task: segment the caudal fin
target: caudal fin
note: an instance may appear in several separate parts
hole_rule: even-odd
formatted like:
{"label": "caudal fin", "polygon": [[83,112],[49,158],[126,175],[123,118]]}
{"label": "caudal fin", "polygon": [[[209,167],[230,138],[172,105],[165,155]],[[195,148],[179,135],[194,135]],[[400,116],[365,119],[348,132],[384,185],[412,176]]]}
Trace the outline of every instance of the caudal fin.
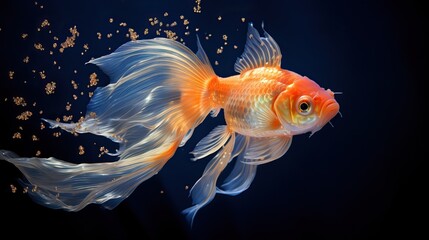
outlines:
{"label": "caudal fin", "polygon": [[192,134],[194,128],[199,125],[212,110],[205,91],[210,80],[216,77],[200,44],[196,55],[189,48],[175,41],[163,38],[127,42],[111,54],[90,61],[89,63],[97,65],[110,76],[111,83],[105,87],[97,88],[87,108],[87,115],[83,121],[74,126],[47,120],[54,127],[61,127],[67,131],[86,132],[104,136],[118,142],[121,148],[118,161],[105,163],[89,163],[75,164],[54,158],[36,158],[20,157],[10,151],[0,150],[0,158],[13,164],[20,169],[25,176],[28,185],[36,190],[29,193],[35,201],[47,207],[77,211],[92,203],[101,204],[108,208],[113,208],[130,195],[139,184],[157,173],[174,154],[177,148],[185,143]]}

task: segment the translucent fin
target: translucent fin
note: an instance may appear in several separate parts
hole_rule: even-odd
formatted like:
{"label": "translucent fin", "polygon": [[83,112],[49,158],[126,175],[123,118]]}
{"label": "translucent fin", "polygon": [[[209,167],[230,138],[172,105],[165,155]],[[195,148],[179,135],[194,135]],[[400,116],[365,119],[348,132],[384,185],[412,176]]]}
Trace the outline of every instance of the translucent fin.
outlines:
{"label": "translucent fin", "polygon": [[292,140],[292,136],[278,136],[276,137],[250,137],[249,142],[244,154],[244,158],[243,163],[249,164],[253,164],[257,165],[266,163],[277,159],[284,155],[290,147]]}
{"label": "translucent fin", "polygon": [[55,128],[59,127],[66,131],[70,132],[74,132],[77,126],[77,124],[75,123],[65,123],[59,122],[52,120],[42,118],[41,120],[47,123],[48,123],[49,127],[51,128]]}
{"label": "translucent fin", "polygon": [[[198,210],[206,205],[211,202],[214,197],[216,193],[216,183],[219,176],[226,166],[232,157],[232,155],[234,148],[235,138],[235,134],[230,134],[230,139],[226,144],[215,156],[207,165],[203,174],[201,178],[196,182],[192,188],[190,193],[192,197],[193,201],[193,206],[184,210],[183,213],[185,214],[188,221],[192,225],[193,221]],[[226,132],[228,130],[225,128]]]}
{"label": "translucent fin", "polygon": [[54,127],[60,127],[68,131],[85,132],[105,136],[120,143],[119,160],[115,162],[74,164],[53,158],[25,158],[4,150],[0,150],[0,158],[17,166],[23,173],[26,179],[26,184],[36,190],[29,192],[34,200],[44,206],[72,211],[77,211],[92,203],[100,204],[111,209],[129,196],[138,185],[158,172],[173,155],[179,145],[184,143],[192,134],[194,128],[199,125],[210,112],[210,103],[206,93],[206,82],[216,77],[210,67],[202,62],[192,51],[182,44],[169,39],[157,38],[158,39],[134,41],[124,44],[113,53],[90,61],[98,66],[110,76],[112,82],[105,87],[97,88],[87,108],[86,118],[82,121],[74,125],[47,120]]}
{"label": "translucent fin", "polygon": [[210,62],[202,46],[199,38],[197,34],[197,44],[198,50],[196,54],[199,59],[200,59],[202,63],[210,67],[211,70],[212,68]]}
{"label": "translucent fin", "polygon": [[209,133],[209,134],[199,141],[195,148],[191,153],[195,156],[193,159],[194,160],[202,159],[203,158],[218,151],[228,140],[231,134],[230,133],[227,129],[227,125],[221,125],[223,126],[218,126]]}
{"label": "translucent fin", "polygon": [[182,140],[179,146],[180,147],[184,146],[186,143],[191,137],[194,131],[194,129],[190,129],[186,134]]}
{"label": "translucent fin", "polygon": [[221,187],[217,189],[217,193],[230,195],[234,196],[241,193],[249,188],[256,174],[257,165],[253,164],[248,164],[244,163],[244,154],[240,154],[236,161],[233,169],[229,176],[226,178],[224,183]]}
{"label": "translucent fin", "polygon": [[254,28],[252,23],[249,23],[248,28],[247,39],[245,47],[244,52],[240,58],[238,58],[234,66],[234,70],[239,73],[242,73],[250,69],[261,67],[275,67],[280,68],[282,55],[280,49],[278,45],[272,37],[264,30],[264,37],[260,37],[258,31]]}
{"label": "translucent fin", "polygon": [[216,108],[212,110],[210,114],[212,118],[213,116],[213,118],[217,117],[221,110],[221,108]]}
{"label": "translucent fin", "polygon": [[22,158],[8,151],[0,150],[0,159],[3,159],[15,165],[25,176],[26,180],[21,182],[32,190],[27,192],[35,202],[50,208],[71,211],[79,211],[87,205],[92,203],[101,204],[106,208],[111,209],[115,207],[132,193],[138,185],[158,172],[169,158],[173,155],[177,145],[172,145],[168,148],[164,145],[149,151],[141,157],[146,159],[143,161],[136,157],[122,161],[108,163],[76,164],[67,162],[54,158]]}

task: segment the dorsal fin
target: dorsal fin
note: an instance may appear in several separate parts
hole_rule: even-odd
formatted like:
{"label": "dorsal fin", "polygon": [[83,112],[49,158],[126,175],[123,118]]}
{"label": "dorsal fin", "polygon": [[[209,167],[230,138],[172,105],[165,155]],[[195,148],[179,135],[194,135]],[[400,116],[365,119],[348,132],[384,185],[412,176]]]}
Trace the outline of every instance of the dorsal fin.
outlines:
{"label": "dorsal fin", "polygon": [[280,67],[282,54],[278,45],[275,41],[264,29],[263,24],[262,25],[264,32],[264,37],[260,37],[258,31],[254,28],[252,23],[249,23],[248,28],[247,39],[244,51],[241,57],[237,59],[237,60],[234,66],[234,70],[239,73],[252,69],[260,67]]}

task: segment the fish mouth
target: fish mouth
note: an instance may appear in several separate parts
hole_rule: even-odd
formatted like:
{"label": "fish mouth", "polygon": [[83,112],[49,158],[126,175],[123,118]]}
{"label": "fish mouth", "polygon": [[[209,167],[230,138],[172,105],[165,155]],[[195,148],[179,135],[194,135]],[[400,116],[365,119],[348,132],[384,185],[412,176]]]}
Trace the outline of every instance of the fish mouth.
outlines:
{"label": "fish mouth", "polygon": [[314,130],[312,131],[313,133],[319,130],[331,120],[334,116],[338,114],[340,106],[339,105],[335,99],[329,99],[322,106],[320,115],[319,122]]}

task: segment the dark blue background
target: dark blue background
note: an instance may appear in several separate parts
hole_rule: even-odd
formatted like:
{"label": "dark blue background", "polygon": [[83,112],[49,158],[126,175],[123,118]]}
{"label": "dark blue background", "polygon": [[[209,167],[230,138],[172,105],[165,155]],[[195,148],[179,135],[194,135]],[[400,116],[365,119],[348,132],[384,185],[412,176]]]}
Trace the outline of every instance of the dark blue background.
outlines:
{"label": "dark blue background", "polygon": [[[191,162],[189,153],[198,141],[223,120],[208,118],[198,129],[186,146],[180,149],[159,174],[139,186],[131,196],[111,212],[93,204],[78,213],[72,213],[44,208],[32,202],[24,193],[11,194],[10,183],[18,186],[17,179],[23,176],[14,166],[0,161],[0,209],[2,221],[1,232],[17,237],[45,237],[55,239],[65,237],[108,239],[125,239],[130,238],[157,239],[171,235],[175,239],[372,239],[396,237],[413,239],[424,230],[423,195],[427,188],[423,185],[422,158],[425,124],[423,115],[428,109],[422,83],[427,77],[422,74],[427,64],[427,54],[423,38],[428,29],[422,6],[415,1],[246,1],[202,1],[202,14],[192,13],[193,1],[38,1],[38,7],[31,1],[6,1],[0,3],[0,108],[2,123],[0,130],[0,149],[12,150],[22,156],[34,156],[36,149],[42,149],[42,157],[54,156],[69,161],[97,161],[98,147],[91,147],[95,137],[84,135],[75,137],[63,132],[60,138],[52,137],[53,130],[40,130],[39,114],[34,114],[29,121],[21,122],[14,118],[25,109],[44,110],[43,117],[52,118],[65,114],[64,105],[70,100],[76,117],[83,112],[89,99],[86,95],[75,101],[71,100],[70,80],[82,81],[80,90],[86,91],[89,73],[98,72],[101,86],[108,83],[108,78],[95,67],[82,65],[91,58],[107,54],[107,47],[114,49],[128,39],[122,38],[98,41],[95,33],[113,31],[107,20],[112,17],[116,24],[123,21],[140,33],[140,39],[155,36],[142,34],[149,17],[160,16],[166,11],[170,13],[170,20],[180,21],[178,16],[182,14],[190,20],[192,28],[200,27],[200,38],[206,33],[213,33],[212,40],[202,42],[210,60],[221,62],[214,69],[219,76],[232,76],[234,60],[241,54],[247,25],[239,20],[244,17],[258,28],[263,20],[266,29],[280,45],[283,54],[282,67],[310,77],[324,87],[345,93],[337,97],[343,117],[333,118],[334,128],[327,126],[310,138],[306,135],[296,136],[288,153],[279,160],[259,167],[256,179],[247,191],[235,197],[219,195],[207,206],[197,213],[193,229],[189,228],[180,212],[192,204],[185,186],[191,186],[201,175],[208,159]],[[50,29],[63,40],[68,35],[68,28],[76,25],[80,33],[77,43],[79,49],[67,49],[63,55],[56,53],[55,57],[35,52],[31,43],[53,41],[34,30],[45,18],[51,22]],[[43,91],[45,82],[31,75],[31,69],[46,70],[49,81],[56,81],[58,85],[56,94],[47,97]],[[215,51],[222,43],[221,34],[227,34],[232,43],[239,45],[238,51],[228,47],[220,56]],[[10,139],[21,125],[24,133],[37,133],[42,141],[33,143],[27,134],[20,140]],[[11,103],[12,96],[24,96],[29,105],[36,101],[37,107],[18,108]],[[195,51],[195,31],[184,40]],[[79,156],[76,151],[80,144],[87,146],[85,156]],[[90,49],[83,57],[79,54],[84,43],[89,43]],[[15,70],[14,80],[7,79],[9,70]],[[21,60],[30,54],[30,64],[24,65]],[[29,41],[24,41],[20,35],[29,32]],[[61,66],[61,71],[51,64],[56,59]],[[78,67],[78,75],[72,72]],[[99,143],[105,140],[96,138]]]}

